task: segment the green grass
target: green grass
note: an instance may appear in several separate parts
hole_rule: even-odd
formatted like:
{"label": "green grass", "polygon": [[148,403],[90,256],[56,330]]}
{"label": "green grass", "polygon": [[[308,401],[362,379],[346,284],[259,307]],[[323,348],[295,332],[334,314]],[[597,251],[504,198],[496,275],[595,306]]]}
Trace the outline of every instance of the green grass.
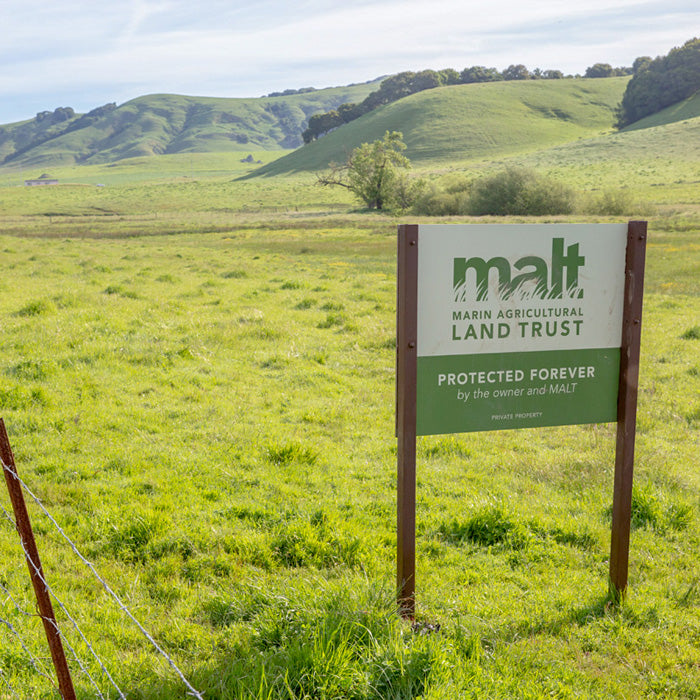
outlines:
{"label": "green grass", "polygon": [[[159,157],[152,161],[121,162],[112,175],[107,165],[65,169],[66,184],[46,187],[25,187],[8,180],[0,190],[0,211],[3,216],[3,231],[13,233],[28,233],[50,237],[74,236],[137,235],[157,233],[229,231],[234,220],[249,219],[252,226],[260,226],[260,214],[282,214],[292,217],[298,213],[321,211],[335,213],[347,211],[353,200],[346,192],[315,186],[312,175],[282,178],[274,182],[235,182],[233,177],[244,170],[239,158],[224,155],[215,167],[214,162],[202,155],[202,170],[191,177],[189,158],[181,156]],[[164,173],[154,172],[159,161],[163,161]],[[130,166],[136,171],[132,180]]]}
{"label": "green grass", "polygon": [[[242,161],[251,154],[255,161],[270,162],[288,151],[242,150],[235,151],[208,153],[203,152],[130,158],[103,164],[62,165],[46,166],[49,174],[58,179],[60,189],[72,185],[134,186],[143,183],[171,183],[175,181],[185,182],[191,180],[229,180],[249,172],[259,166]],[[24,180],[38,175],[37,169],[19,165],[0,168],[0,187],[23,186]],[[52,187],[38,187],[43,191]]]}
{"label": "green grass", "polygon": [[[611,426],[582,426],[421,438],[419,442],[417,549],[419,623],[413,628],[394,615],[395,499],[394,376],[395,220],[345,215],[318,220],[309,212],[298,222],[288,215],[260,215],[256,227],[227,221],[227,231],[124,237],[92,218],[92,237],[1,236],[0,412],[8,427],[20,473],[140,620],[207,698],[496,698],[582,695],[593,698],[692,697],[698,687],[700,474],[697,469],[700,379],[695,333],[700,312],[698,231],[650,230],[643,339],[629,596],[618,610],[605,605],[615,433]],[[113,605],[34,506],[30,508],[47,576],[129,698],[176,698],[183,692],[178,680]],[[55,697],[45,678],[37,677],[15,639],[4,628],[0,666],[23,697]],[[2,582],[26,609],[34,609],[15,532],[8,523],[1,527]],[[37,656],[46,657],[40,627],[3,598],[2,617],[20,629]],[[74,670],[80,698],[95,695],[81,671]]]}
{"label": "green grass", "polygon": [[697,188],[700,181],[700,115],[693,118],[636,130],[626,131],[556,147],[516,160],[521,164],[536,168],[581,190],[598,191],[608,188],[627,190],[642,206],[644,202],[684,207],[697,205]]}

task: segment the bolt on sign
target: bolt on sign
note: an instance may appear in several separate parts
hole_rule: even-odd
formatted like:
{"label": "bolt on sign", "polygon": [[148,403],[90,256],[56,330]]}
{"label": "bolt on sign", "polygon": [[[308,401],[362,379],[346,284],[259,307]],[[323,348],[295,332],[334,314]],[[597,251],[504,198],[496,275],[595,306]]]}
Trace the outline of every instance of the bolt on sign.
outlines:
{"label": "bolt on sign", "polygon": [[[402,516],[401,508],[414,510],[415,485],[400,482],[415,480],[415,435],[419,435],[619,421],[621,399],[633,389],[632,438],[633,445],[646,222],[623,224],[471,225],[399,226],[397,333],[397,433],[399,437],[399,521],[414,527],[414,514]],[[404,595],[407,578],[415,576],[411,565],[404,569],[400,561],[397,580]],[[399,559],[414,557],[414,544],[403,541],[399,532]],[[413,589],[409,586],[408,609],[412,615]]]}

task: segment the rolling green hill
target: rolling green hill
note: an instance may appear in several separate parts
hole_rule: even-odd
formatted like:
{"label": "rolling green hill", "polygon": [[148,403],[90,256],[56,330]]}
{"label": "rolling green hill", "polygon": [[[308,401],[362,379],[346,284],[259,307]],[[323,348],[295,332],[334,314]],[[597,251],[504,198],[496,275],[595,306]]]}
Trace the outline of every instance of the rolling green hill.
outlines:
{"label": "rolling green hill", "polygon": [[38,116],[43,117],[0,127],[0,163],[4,165],[52,165],[76,163],[101,163],[142,156],[188,152],[212,152],[289,149],[302,144],[301,133],[309,116],[317,112],[335,108],[344,102],[360,100],[376,87],[377,82],[365,84],[262,98],[213,98],[170,95],[150,95],[137,98],[120,106],[106,105],[83,115],[68,116],[64,109]]}
{"label": "rolling green hill", "polygon": [[666,108],[654,114],[644,118],[626,127],[623,131],[632,131],[654,127],[695,118],[700,116],[700,91],[694,95],[688,98]]}
{"label": "rolling green hill", "polygon": [[350,150],[361,143],[381,138],[386,130],[397,130],[403,132],[408,158],[417,163],[430,164],[498,157],[533,151],[598,135],[612,130],[615,119],[615,110],[624,91],[628,77],[597,79],[573,79],[538,81],[514,81],[450,86],[421,92],[376,110],[259,169],[255,174],[270,175],[323,168],[331,161],[343,162]]}
{"label": "rolling green hill", "polygon": [[[640,199],[658,203],[697,204],[697,194],[700,183],[700,98],[679,104],[643,121],[646,125],[638,124],[623,131],[558,146],[511,159],[512,164],[525,166],[548,174],[581,190],[595,191],[607,188],[626,189]],[[688,115],[684,120],[674,119],[680,113]]]}
{"label": "rolling green hill", "polygon": [[[372,91],[376,83],[255,99],[200,98],[171,95],[144,96],[119,106],[109,104],[84,115],[73,115],[71,110],[59,110],[22,123],[0,126],[0,167],[7,178],[17,178],[20,171],[32,168],[75,182],[115,182],[125,178],[148,179],[152,174],[177,172],[188,177],[203,174],[243,178],[316,171],[332,161],[342,162],[358,144],[383,137],[385,130],[401,130],[408,147],[407,154],[418,168],[436,173],[454,169],[480,170],[504,163],[520,163],[561,175],[588,189],[621,181],[619,168],[625,167],[625,181],[651,186],[657,179],[666,185],[679,179],[676,165],[687,164],[681,179],[694,183],[693,169],[700,158],[695,147],[700,121],[700,94],[687,99],[618,132],[614,130],[615,112],[629,78],[508,81],[451,86],[427,90],[381,107],[307,145],[278,158],[286,145],[299,145],[301,126],[309,114]],[[127,171],[92,171],[118,163],[128,165]],[[236,165],[246,154],[256,154],[242,168]],[[666,163],[671,157],[675,170]],[[266,164],[256,169],[254,162]]]}

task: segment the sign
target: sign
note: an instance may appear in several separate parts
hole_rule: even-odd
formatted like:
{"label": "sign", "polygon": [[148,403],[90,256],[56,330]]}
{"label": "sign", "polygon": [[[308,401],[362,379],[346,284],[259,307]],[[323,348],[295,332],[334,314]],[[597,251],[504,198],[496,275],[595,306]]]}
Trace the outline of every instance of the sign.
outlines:
{"label": "sign", "polygon": [[617,599],[625,594],[627,583],[643,289],[647,226],[645,221],[632,221],[625,225],[530,225],[398,226],[396,431],[397,443],[397,602],[401,616],[412,618],[415,610],[416,436],[452,432],[617,421],[609,575],[610,591]]}
{"label": "sign", "polygon": [[417,435],[616,421],[627,225],[547,225],[431,225],[418,227],[417,312]]}

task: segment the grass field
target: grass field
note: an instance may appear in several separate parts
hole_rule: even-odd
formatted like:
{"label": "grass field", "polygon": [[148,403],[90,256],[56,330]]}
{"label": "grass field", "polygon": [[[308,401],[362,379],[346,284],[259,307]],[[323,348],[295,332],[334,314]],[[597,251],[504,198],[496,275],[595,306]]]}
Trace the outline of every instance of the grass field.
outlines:
{"label": "grass field", "polygon": [[[606,425],[423,438],[419,444],[418,525],[418,628],[398,620],[392,610],[395,548],[394,331],[395,219],[353,215],[302,219],[268,214],[253,225],[220,222],[217,232],[147,237],[100,236],[100,219],[92,219],[90,236],[1,236],[2,408],[20,472],[80,548],[206,698],[698,697],[700,474],[697,470],[700,380],[700,250],[696,231],[651,230],[643,342],[634,521],[628,600],[617,610],[606,604],[614,429]],[[182,698],[182,684],[111,603],[36,508],[32,509],[47,576],[128,698]],[[49,683],[37,675],[13,636],[4,629],[0,668],[21,697],[55,697]],[[0,529],[4,587],[31,611],[26,569],[11,525]],[[24,634],[37,656],[45,659],[39,626],[4,597],[1,616]],[[75,669],[80,698],[95,695],[82,672]]]}
{"label": "grass field", "polygon": [[[490,159],[425,161],[417,170],[425,178],[475,174],[511,163],[533,167],[590,195],[619,186],[631,191],[649,225],[629,592],[620,607],[609,604],[607,586],[615,431],[611,424],[426,437],[418,442],[417,622],[399,621],[394,609],[396,442],[394,436],[394,400],[396,224],[416,219],[362,212],[345,192],[315,187],[313,173],[240,180],[252,167],[240,161],[249,152],[137,158],[109,165],[51,168],[59,187],[22,188],[23,171],[0,170],[0,414],[8,428],[19,472],[71,539],[206,699],[245,699],[664,698],[700,698],[700,469],[700,215],[696,194],[700,173],[696,117],[602,138],[593,133],[565,147],[544,139],[537,152],[501,150]],[[29,506],[48,580],[127,699],[162,700],[186,697],[184,684],[113,602],[37,506]],[[0,698],[56,698],[50,665],[14,525],[4,516],[0,528]],[[59,607],[59,622],[104,697],[119,697]],[[96,689],[69,653],[79,698],[96,697]],[[579,213],[566,221],[610,221]],[[478,221],[454,217],[430,222]]]}

